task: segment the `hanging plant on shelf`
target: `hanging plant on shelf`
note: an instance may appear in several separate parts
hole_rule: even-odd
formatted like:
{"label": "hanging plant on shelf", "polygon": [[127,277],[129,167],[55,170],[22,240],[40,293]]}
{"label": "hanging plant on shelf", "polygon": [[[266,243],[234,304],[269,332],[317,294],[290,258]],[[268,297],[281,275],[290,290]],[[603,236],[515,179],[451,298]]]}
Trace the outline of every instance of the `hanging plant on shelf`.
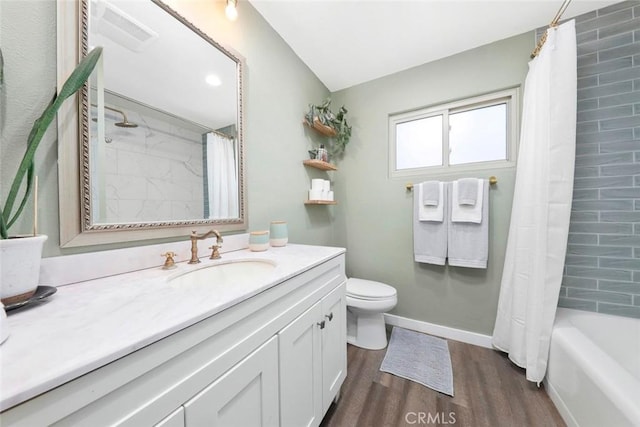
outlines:
{"label": "hanging plant on shelf", "polygon": [[346,117],[348,111],[343,105],[335,115],[330,109],[331,99],[327,98],[322,104],[318,105],[310,104],[309,110],[305,116],[305,120],[307,125],[315,129],[324,135],[334,139],[333,143],[329,145],[329,154],[334,157],[343,155],[346,147],[350,140],[352,128],[348,123]]}

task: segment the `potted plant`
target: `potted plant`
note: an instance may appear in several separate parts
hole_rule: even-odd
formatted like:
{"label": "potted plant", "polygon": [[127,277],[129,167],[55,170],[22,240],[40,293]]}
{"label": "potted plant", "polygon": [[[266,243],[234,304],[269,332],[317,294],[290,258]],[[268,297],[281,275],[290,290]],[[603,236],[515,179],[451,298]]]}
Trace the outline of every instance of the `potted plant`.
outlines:
{"label": "potted plant", "polygon": [[310,104],[309,110],[305,116],[305,120],[307,124],[326,136],[334,138],[334,143],[330,145],[329,154],[332,156],[342,156],[350,139],[352,127],[348,123],[346,119],[347,110],[343,105],[335,115],[330,109],[331,99],[327,98],[322,104],[316,105]]}
{"label": "potted plant", "polygon": [[[29,298],[35,291],[39,283],[40,262],[42,254],[42,249],[47,236],[43,235],[21,236],[9,236],[9,230],[23,212],[33,188],[34,176],[34,157],[38,147],[46,131],[56,116],[57,112],[64,101],[75,94],[84,84],[89,77],[96,65],[102,52],[102,47],[97,47],[90,52],[78,65],[65,82],[57,95],[55,95],[40,117],[35,121],[27,140],[27,148],[18,168],[8,194],[1,207],[0,218],[0,299],[6,304],[19,302]],[[0,90],[2,90],[4,77],[2,55],[0,50]],[[20,200],[19,197],[21,191],[23,192]]]}

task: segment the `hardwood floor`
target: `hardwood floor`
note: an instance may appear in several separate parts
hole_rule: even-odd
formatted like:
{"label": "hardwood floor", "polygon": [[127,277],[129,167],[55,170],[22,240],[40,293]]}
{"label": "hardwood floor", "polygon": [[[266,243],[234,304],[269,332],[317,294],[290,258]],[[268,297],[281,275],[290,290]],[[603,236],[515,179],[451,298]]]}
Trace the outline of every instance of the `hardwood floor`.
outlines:
{"label": "hardwood floor", "polygon": [[499,426],[513,427],[530,426],[540,426],[549,427],[566,425],[543,388],[525,380],[524,370],[513,365],[503,353],[455,341],[449,340],[448,344],[453,366],[455,398],[445,395],[413,382],[378,370],[387,350],[372,351],[348,345],[348,372],[339,401],[330,408],[321,425],[326,427],[446,426],[464,427]]}

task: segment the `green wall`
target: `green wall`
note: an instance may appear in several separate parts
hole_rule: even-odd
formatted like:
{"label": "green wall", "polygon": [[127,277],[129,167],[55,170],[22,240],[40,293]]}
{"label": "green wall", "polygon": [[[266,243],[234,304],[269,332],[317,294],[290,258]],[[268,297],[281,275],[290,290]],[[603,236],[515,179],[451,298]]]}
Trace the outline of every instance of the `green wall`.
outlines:
{"label": "green wall", "polygon": [[388,115],[394,113],[468,97],[509,87],[523,85],[530,53],[534,43],[533,32],[504,40],[372,81],[331,94],[336,108],[343,104],[348,108],[353,127],[353,135],[336,177],[335,193],[339,204],[336,210],[336,245],[347,247],[347,275],[386,282],[398,290],[398,305],[392,313],[409,318],[490,335],[494,324],[508,230],[513,192],[515,168],[475,171],[464,174],[442,175],[434,179],[450,180],[465,176],[488,177],[495,174],[500,182],[491,189],[489,265],[483,270],[415,263],[413,257],[412,214],[412,193],[405,190],[405,183],[425,181],[428,177],[388,178]]}
{"label": "green wall", "polygon": [[[301,163],[315,138],[301,125],[308,103],[320,103],[329,93],[325,87],[247,1],[240,4],[238,21],[230,22],[224,18],[224,3],[220,1],[200,0],[172,0],[167,2],[218,42],[235,50],[246,59],[245,90],[245,140],[247,152],[249,224],[251,230],[266,229],[272,219],[289,221],[290,241],[325,245],[330,244],[332,236],[332,210],[321,207],[307,207],[303,204],[311,177],[321,176],[318,172],[306,170]],[[0,171],[2,195],[6,195],[18,163],[24,151],[26,138],[33,122],[53,95],[56,79],[56,1],[23,1],[1,0],[0,5],[0,41],[5,61],[5,87],[1,96],[0,124],[2,129]],[[45,248],[45,256],[93,251],[161,242],[156,240],[60,250],[59,245],[57,154],[56,129],[52,126],[41,146],[36,165],[40,181],[40,232],[49,235]],[[29,233],[32,226],[29,218],[11,229],[12,234]]]}
{"label": "green wall", "polygon": [[[288,220],[290,229],[290,241],[300,243],[342,246],[347,247],[348,275],[387,282],[397,288],[399,301],[394,313],[405,317],[487,334],[493,330],[513,192],[514,168],[480,171],[475,176],[497,175],[499,182],[491,191],[490,248],[488,270],[443,267],[413,262],[411,193],[404,190],[404,182],[421,182],[425,176],[396,179],[388,178],[387,149],[387,119],[390,114],[523,84],[534,36],[528,33],[385,77],[332,94],[334,108],[346,104],[354,129],[345,158],[339,162],[339,171],[331,174],[338,205],[333,207],[303,205],[311,177],[328,177],[324,172],[304,168],[301,163],[312,143],[319,144],[323,139],[301,126],[301,121],[308,104],[321,102],[329,92],[248,2],[241,3],[239,20],[233,23],[224,19],[222,2],[171,0],[170,4],[220,43],[233,48],[246,59],[245,100],[245,136],[248,172],[249,225],[251,230],[265,229],[273,219]],[[56,15],[55,2],[28,2],[3,0],[0,4],[0,41],[5,57],[5,88],[0,96],[1,156],[0,170],[2,194],[6,194],[32,123],[48,101],[55,85]],[[57,161],[57,144],[54,126],[45,138],[37,159],[37,172],[40,177],[41,232],[49,235],[44,256],[100,250],[158,242],[136,242],[63,250],[59,248]],[[29,232],[31,225],[28,220],[11,230],[15,233]],[[463,175],[446,175],[438,178],[449,181]]]}
{"label": "green wall", "polygon": [[[25,2],[10,0],[1,0],[0,5],[0,44],[4,59],[4,85],[0,93],[0,198],[3,203],[8,192],[19,163],[25,151],[27,138],[33,123],[39,116],[53,96],[56,83],[56,5],[55,1],[37,2]],[[57,168],[56,127],[52,126],[43,139],[36,157],[36,172],[39,177],[39,198],[41,219],[39,232],[56,235],[48,240],[48,247],[52,245],[51,240],[57,240],[58,229]],[[32,232],[32,214],[27,214],[9,230],[12,235]],[[32,212],[32,203],[25,210]]]}

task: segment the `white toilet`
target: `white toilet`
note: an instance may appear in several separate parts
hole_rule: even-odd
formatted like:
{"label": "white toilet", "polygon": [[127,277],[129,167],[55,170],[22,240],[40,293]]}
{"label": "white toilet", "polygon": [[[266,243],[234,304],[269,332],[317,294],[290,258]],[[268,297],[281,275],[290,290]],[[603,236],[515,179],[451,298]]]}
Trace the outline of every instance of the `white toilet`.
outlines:
{"label": "white toilet", "polygon": [[387,347],[387,342],[384,318],[384,313],[394,308],[397,303],[397,290],[391,286],[378,282],[354,278],[348,278],[346,288],[347,320],[347,342],[358,347],[375,350]]}

